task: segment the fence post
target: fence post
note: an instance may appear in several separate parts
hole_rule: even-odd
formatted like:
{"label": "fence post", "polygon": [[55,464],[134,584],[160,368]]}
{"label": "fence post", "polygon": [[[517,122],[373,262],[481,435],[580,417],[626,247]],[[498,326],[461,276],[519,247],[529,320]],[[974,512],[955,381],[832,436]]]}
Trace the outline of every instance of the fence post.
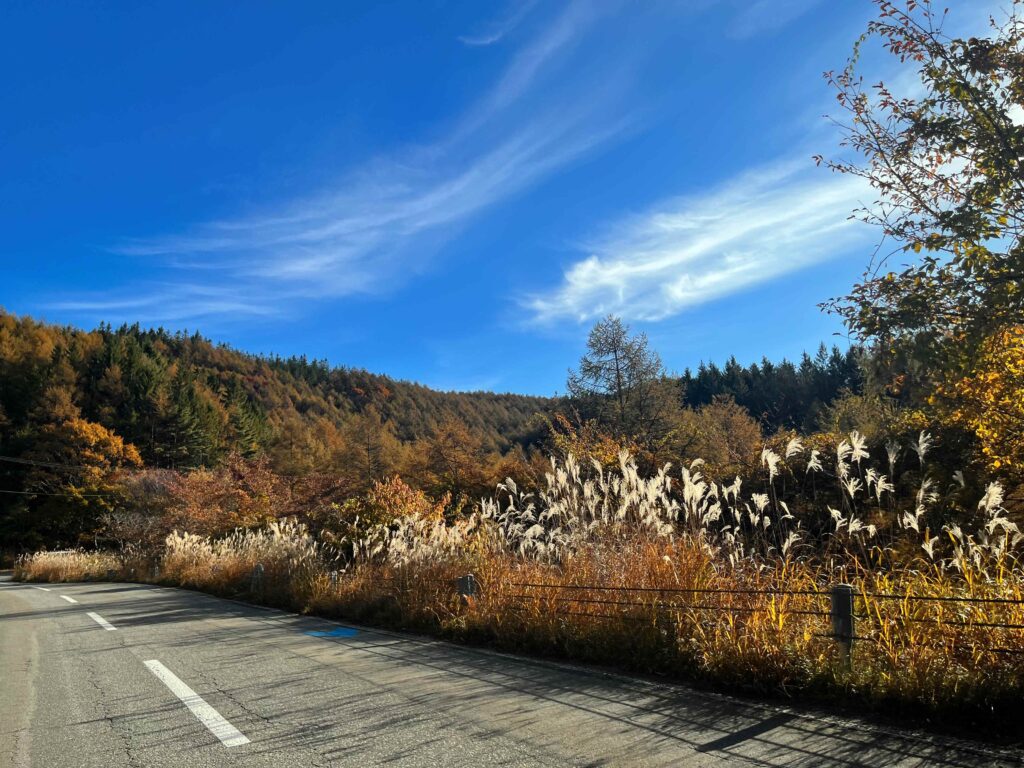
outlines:
{"label": "fence post", "polygon": [[852,668],[852,645],[854,637],[854,588],[847,584],[832,585],[830,596],[831,600],[830,614],[832,626],[832,636],[839,646],[840,653],[847,671]]}
{"label": "fence post", "polygon": [[478,583],[473,574],[468,574],[456,579],[456,589],[463,603],[468,605],[472,603],[478,593],[479,589]]}
{"label": "fence post", "polygon": [[261,563],[257,563],[254,567],[252,571],[250,583],[250,592],[254,594],[262,594],[264,572],[264,568]]}

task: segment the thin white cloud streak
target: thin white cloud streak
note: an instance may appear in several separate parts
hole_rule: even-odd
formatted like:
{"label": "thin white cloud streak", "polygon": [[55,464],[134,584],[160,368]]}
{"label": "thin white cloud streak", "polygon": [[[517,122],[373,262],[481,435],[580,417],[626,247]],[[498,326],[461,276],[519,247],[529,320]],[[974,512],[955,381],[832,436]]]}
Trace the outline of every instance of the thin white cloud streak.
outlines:
{"label": "thin white cloud streak", "polygon": [[[646,215],[624,218],[588,249],[589,255],[569,266],[559,287],[531,297],[524,302],[538,324],[570,318],[583,323],[611,312],[633,320],[656,321],[844,254],[857,244],[869,245],[878,232],[848,217],[853,209],[872,203],[877,195],[862,178],[832,175],[802,159],[749,172],[701,195],[664,201]],[[732,34],[743,37],[777,29],[811,9],[821,0],[756,0],[733,21]],[[869,64],[880,71],[868,76],[868,82],[885,79],[898,95],[920,99],[926,92],[916,69],[909,65],[894,69],[891,57],[876,50]],[[1006,0],[992,0],[973,6],[957,7],[947,20],[946,31],[953,36],[985,35],[990,15],[998,18]],[[1011,120],[1024,119],[1023,109],[1011,115]]]}
{"label": "thin white cloud streak", "polygon": [[125,255],[146,256],[201,254],[217,259],[244,254],[232,267],[232,274],[246,278],[266,278],[293,283],[305,295],[336,295],[374,289],[376,276],[421,234],[458,223],[522,189],[550,171],[573,160],[629,126],[625,121],[590,129],[585,111],[576,117],[542,118],[466,165],[429,181],[413,180],[397,183],[403,171],[396,166],[382,172],[392,180],[389,184],[361,183],[339,194],[296,206],[287,215],[213,224],[198,236],[166,239],[125,245],[118,250]]}
{"label": "thin white cloud streak", "polygon": [[734,18],[729,31],[733,38],[744,39],[774,32],[794,21],[822,1],[820,0],[755,0],[745,4],[745,8]]}
{"label": "thin white cloud streak", "polygon": [[485,31],[472,35],[459,36],[458,40],[467,46],[476,47],[485,47],[497,43],[521,24],[530,11],[536,4],[538,0],[523,0],[516,4],[515,8],[501,20],[488,26]]}
{"label": "thin white cloud streak", "polygon": [[177,283],[150,285],[132,295],[118,294],[96,294],[70,300],[50,302],[46,305],[46,309],[95,315],[107,320],[128,320],[143,315],[151,322],[174,323],[218,317],[250,318],[275,316],[281,313],[273,307],[247,301],[234,291],[205,286]]}
{"label": "thin white cloud streak", "polygon": [[549,323],[566,318],[584,322],[611,313],[636,321],[657,321],[833,257],[871,234],[858,222],[849,220],[850,211],[870,200],[871,190],[858,178],[833,175],[821,169],[806,168],[810,161],[803,160],[744,174],[707,194],[664,202],[645,215],[621,221],[589,249],[590,255],[568,267],[557,289],[525,300],[536,322]]}
{"label": "thin white cloud streak", "polygon": [[495,84],[465,115],[445,143],[445,148],[458,145],[474,132],[496,117],[523,97],[545,69],[556,65],[560,55],[568,54],[574,43],[582,38],[587,30],[595,24],[602,12],[609,12],[619,3],[612,0],[606,0],[600,11],[590,0],[576,0],[567,5],[561,13],[543,28],[542,32],[516,53]]}
{"label": "thin white cloud streak", "polygon": [[566,6],[536,37],[515,54],[492,88],[464,113],[444,140],[368,164],[342,181],[335,190],[284,205],[261,215],[208,223],[186,234],[122,242],[114,251],[124,255],[164,259],[165,265],[196,264],[213,268],[219,285],[234,289],[252,306],[311,297],[332,297],[383,290],[428,262],[433,242],[484,209],[499,203],[609,140],[631,126],[621,109],[611,107],[624,91],[606,77],[589,81],[598,90],[561,85],[560,58],[593,23],[597,15],[591,3],[579,0]]}

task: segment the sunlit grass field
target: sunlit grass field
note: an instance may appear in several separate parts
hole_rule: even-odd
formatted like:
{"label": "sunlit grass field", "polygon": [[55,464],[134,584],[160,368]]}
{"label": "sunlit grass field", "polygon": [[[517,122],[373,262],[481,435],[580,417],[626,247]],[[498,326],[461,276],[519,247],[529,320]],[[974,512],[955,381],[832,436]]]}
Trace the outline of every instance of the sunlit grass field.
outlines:
{"label": "sunlit grass field", "polygon": [[[839,701],[900,711],[915,720],[956,718],[995,731],[1021,714],[1024,697],[1024,569],[1018,555],[1022,537],[1004,508],[1002,487],[991,483],[976,504],[973,530],[952,523],[933,533],[924,524],[939,499],[925,466],[929,438],[918,438],[921,468],[915,493],[897,498],[893,475],[867,465],[869,456],[856,432],[827,458],[791,440],[783,452],[763,451],[764,483],[752,493],[737,479],[726,485],[703,478],[699,461],[675,474],[668,468],[644,477],[625,452],[616,469],[553,460],[544,487],[529,493],[508,481],[470,517],[451,521],[435,515],[398,517],[352,541],[326,546],[299,523],[287,520],[213,539],[175,531],[158,552],[40,552],[17,562],[16,577],[34,581],[75,581],[111,578],[158,582],[251,599],[287,609],[424,632],[510,650],[586,661],[748,692]],[[791,509],[777,492],[784,475],[836,485],[837,507]],[[854,587],[855,634],[850,658],[831,632],[830,588],[845,583]],[[475,576],[473,595],[459,595],[455,580],[469,573]]]}

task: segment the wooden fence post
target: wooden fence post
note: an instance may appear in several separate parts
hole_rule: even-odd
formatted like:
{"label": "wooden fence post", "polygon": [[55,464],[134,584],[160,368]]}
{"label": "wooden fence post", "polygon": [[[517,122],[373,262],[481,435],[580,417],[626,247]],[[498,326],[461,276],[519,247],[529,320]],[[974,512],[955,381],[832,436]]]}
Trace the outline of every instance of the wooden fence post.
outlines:
{"label": "wooden fence post", "polygon": [[854,588],[847,584],[832,585],[830,614],[832,626],[832,636],[839,646],[844,665],[847,670],[852,669],[852,645],[854,638]]}
{"label": "wooden fence post", "polygon": [[251,575],[250,586],[251,593],[255,595],[262,595],[264,576],[264,568],[261,563],[257,563],[254,567]]}
{"label": "wooden fence post", "polygon": [[479,591],[479,585],[473,574],[468,574],[456,579],[456,589],[463,603],[469,605],[471,605]]}

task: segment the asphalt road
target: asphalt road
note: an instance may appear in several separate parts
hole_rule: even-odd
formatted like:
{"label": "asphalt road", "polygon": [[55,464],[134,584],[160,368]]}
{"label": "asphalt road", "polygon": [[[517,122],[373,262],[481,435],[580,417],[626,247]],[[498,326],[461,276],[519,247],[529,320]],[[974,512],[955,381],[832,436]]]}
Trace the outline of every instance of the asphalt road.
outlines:
{"label": "asphalt road", "polygon": [[572,666],[536,661],[257,608],[188,591],[123,584],[22,585],[5,581],[0,582],[0,766],[22,768],[149,766],[467,766],[885,766],[985,766],[1021,764],[1020,756],[954,741],[772,707]]}

